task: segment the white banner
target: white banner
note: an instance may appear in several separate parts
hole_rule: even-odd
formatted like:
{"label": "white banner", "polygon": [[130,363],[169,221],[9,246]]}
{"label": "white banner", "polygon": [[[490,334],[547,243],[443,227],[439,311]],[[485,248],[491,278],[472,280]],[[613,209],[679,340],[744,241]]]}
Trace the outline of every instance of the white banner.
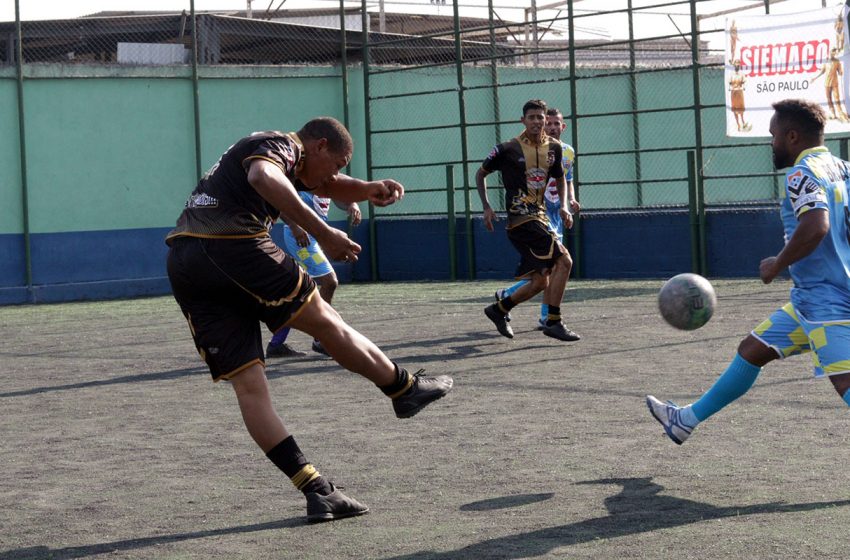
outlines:
{"label": "white banner", "polygon": [[850,120],[848,104],[850,89],[850,77],[845,74],[850,58],[850,43],[847,5],[795,14],[734,17],[726,20],[725,89],[728,136],[747,137],[769,137],[769,122],[773,112],[772,103],[789,98],[804,98],[821,104],[828,115],[827,133],[850,132]]}

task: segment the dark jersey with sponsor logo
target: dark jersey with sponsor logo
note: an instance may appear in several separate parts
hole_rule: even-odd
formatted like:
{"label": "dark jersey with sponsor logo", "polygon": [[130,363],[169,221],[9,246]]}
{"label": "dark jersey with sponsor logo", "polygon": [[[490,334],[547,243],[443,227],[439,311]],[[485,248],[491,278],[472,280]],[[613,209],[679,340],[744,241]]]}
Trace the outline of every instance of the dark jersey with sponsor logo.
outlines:
{"label": "dark jersey with sponsor logo", "polygon": [[545,191],[550,178],[559,178],[564,176],[562,147],[560,142],[544,135],[541,144],[534,144],[523,132],[520,136],[496,146],[482,163],[482,168],[487,172],[500,171],[506,193],[506,202],[508,217],[508,229],[531,220],[537,220],[548,225],[545,208]]}
{"label": "dark jersey with sponsor logo", "polygon": [[201,179],[189,197],[175,227],[166,237],[167,242],[174,238],[183,236],[209,238],[244,238],[268,236],[272,226],[279,216],[279,211],[261,197],[248,181],[247,174],[253,159],[264,159],[277,165],[299,190],[308,190],[304,185],[295,179],[295,170],[302,157],[302,144],[296,134],[273,131],[255,133],[240,140],[228,149]]}

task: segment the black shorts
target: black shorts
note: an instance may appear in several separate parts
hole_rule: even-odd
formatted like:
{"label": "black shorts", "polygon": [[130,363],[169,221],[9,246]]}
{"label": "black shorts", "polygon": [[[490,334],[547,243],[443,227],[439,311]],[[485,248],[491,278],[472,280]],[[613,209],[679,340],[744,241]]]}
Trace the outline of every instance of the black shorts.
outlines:
{"label": "black shorts", "polygon": [[534,272],[547,272],[551,270],[556,260],[567,252],[563,245],[559,242],[557,238],[547,226],[538,220],[530,220],[506,230],[508,237],[520,255],[520,260],[515,273],[515,278],[519,279],[527,277]]}
{"label": "black shorts", "polygon": [[214,381],[230,378],[253,364],[265,362],[259,322],[264,322],[273,333],[284,326],[316,293],[316,283],[268,237],[243,239],[209,239],[181,237],[172,240],[167,261],[167,269],[174,296],[187,320],[198,352],[209,367]]}

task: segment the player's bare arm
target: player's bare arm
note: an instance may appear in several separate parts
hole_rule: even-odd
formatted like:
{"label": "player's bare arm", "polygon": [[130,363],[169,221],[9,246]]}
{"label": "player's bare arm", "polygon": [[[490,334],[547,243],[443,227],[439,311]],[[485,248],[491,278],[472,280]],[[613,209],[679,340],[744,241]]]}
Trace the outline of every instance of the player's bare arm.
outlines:
{"label": "player's bare arm", "polygon": [[314,192],[320,196],[326,196],[344,204],[368,201],[377,206],[388,206],[402,199],[404,195],[404,187],[397,181],[390,179],[371,181],[366,181],[343,174],[338,174],[317,188]]}
{"label": "player's bare arm", "polygon": [[575,194],[574,183],[571,179],[570,181],[566,181],[566,186],[567,198],[569,205],[570,209],[574,214],[580,212],[581,206],[577,199]]}
{"label": "player's bare arm", "polygon": [[828,212],[824,209],[817,208],[808,211],[800,216],[798,225],[788,242],[778,255],[766,258],[761,261],[759,269],[761,280],[766,284],[770,283],[782,270],[812,253],[828,233],[830,228]]}
{"label": "player's bare arm", "polygon": [[334,204],[340,209],[346,212],[349,217],[351,225],[357,227],[361,222],[362,218],[362,214],[360,208],[356,202],[349,203],[347,204],[334,200]]}
{"label": "player's bare arm", "polygon": [[569,205],[566,195],[566,179],[562,176],[555,179],[556,188],[558,192],[559,200],[561,205],[559,211],[564,224],[564,227],[568,229],[572,227],[573,223],[573,215],[568,207]]}
{"label": "player's bare arm", "polygon": [[349,239],[344,233],[329,226],[307,206],[302,201],[293,185],[278,166],[266,160],[257,159],[252,161],[248,174],[248,182],[261,196],[294,223],[300,226],[313,236],[331,259],[338,260],[356,261],[360,246]]}
{"label": "player's bare arm", "polygon": [[489,172],[482,167],[476,173],[476,186],[482,203],[484,224],[487,230],[491,232],[495,231],[493,223],[498,219],[494,211],[490,205],[487,195],[486,179],[485,179]]}

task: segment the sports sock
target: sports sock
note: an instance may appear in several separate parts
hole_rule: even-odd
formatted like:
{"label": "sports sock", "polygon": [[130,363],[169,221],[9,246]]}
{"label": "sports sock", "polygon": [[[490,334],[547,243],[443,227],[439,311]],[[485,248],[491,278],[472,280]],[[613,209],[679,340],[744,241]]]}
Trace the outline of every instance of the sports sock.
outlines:
{"label": "sports sock", "polygon": [[546,322],[546,326],[550,326],[556,324],[561,321],[560,306],[548,306],[548,310]]}
{"label": "sports sock", "polygon": [[541,306],[541,322],[545,323],[548,319],[549,311],[549,307],[547,304],[543,303]]}
{"label": "sports sock", "polygon": [[501,311],[506,314],[510,312],[517,305],[510,296],[509,296],[496,303],[497,308]]}
{"label": "sports sock", "polygon": [[402,395],[408,391],[413,384],[414,379],[405,369],[398,366],[394,362],[396,377],[394,382],[386,386],[379,387],[383,393],[392,399],[394,399]]}
{"label": "sports sock", "polygon": [[705,420],[747,392],[754,383],[761,369],[745,360],[739,353],[735,357],[724,372],[717,380],[711,388],[692,404],[692,409],[695,416],[700,422]]}
{"label": "sports sock", "polygon": [[283,344],[286,340],[291,329],[289,327],[285,327],[276,332],[273,336],[270,342],[270,345],[277,346]]}
{"label": "sports sock", "polygon": [[290,435],[269,451],[266,455],[276,466],[288,476],[296,488],[306,494],[313,492],[328,496],[333,490],[330,484],[306,459],[292,436]]}
{"label": "sports sock", "polygon": [[521,287],[528,283],[528,280],[522,280],[505,289],[503,293],[504,297],[510,296],[514,293]]}
{"label": "sports sock", "polygon": [[842,398],[850,407],[850,390],[847,390],[842,397]]}

